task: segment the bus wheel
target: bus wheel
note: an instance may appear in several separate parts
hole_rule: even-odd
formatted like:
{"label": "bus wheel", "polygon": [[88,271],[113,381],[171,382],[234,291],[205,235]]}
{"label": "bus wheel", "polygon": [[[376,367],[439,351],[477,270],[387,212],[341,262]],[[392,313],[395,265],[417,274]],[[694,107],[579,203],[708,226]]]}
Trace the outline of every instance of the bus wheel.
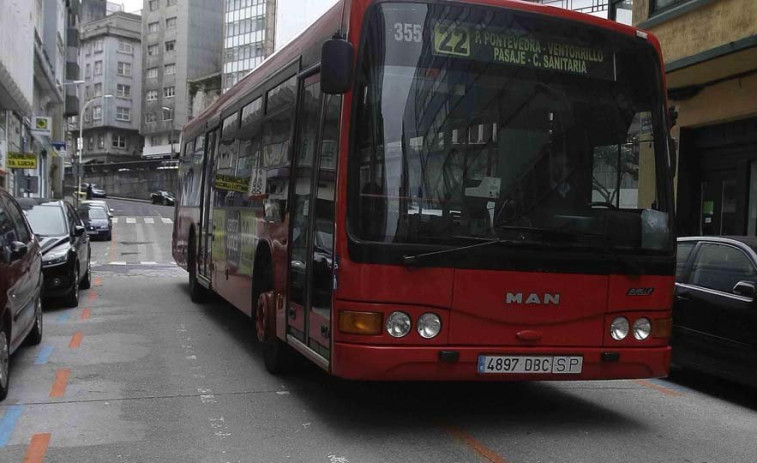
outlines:
{"label": "bus wheel", "polygon": [[207,296],[205,288],[200,285],[197,280],[197,276],[196,253],[194,241],[194,234],[190,234],[190,241],[188,253],[188,260],[187,264],[189,276],[189,286],[190,298],[193,302],[198,303],[204,302]]}
{"label": "bus wheel", "polygon": [[263,352],[264,363],[268,372],[275,375],[283,374],[290,370],[293,358],[293,354],[290,348],[276,336],[275,329],[275,313],[273,291],[269,291],[260,294],[257,301],[255,326],[257,339],[261,343]]}

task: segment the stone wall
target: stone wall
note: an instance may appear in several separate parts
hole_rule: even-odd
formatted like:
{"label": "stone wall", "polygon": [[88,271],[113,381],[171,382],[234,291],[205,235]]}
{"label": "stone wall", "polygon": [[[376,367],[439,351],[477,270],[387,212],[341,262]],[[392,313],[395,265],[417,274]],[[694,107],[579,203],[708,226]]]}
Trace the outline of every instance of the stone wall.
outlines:
{"label": "stone wall", "polygon": [[167,170],[134,170],[126,172],[110,172],[86,174],[82,182],[93,183],[104,189],[109,196],[113,196],[140,199],[150,199],[150,193],[159,190],[164,190],[176,192],[178,185],[178,170],[174,169]]}
{"label": "stone wall", "polygon": [[[156,164],[151,166],[134,168],[109,169],[96,166],[86,168],[82,182],[95,184],[104,189],[109,197],[121,197],[137,199],[149,199],[152,192],[159,190],[164,190],[176,192],[178,187],[178,168],[163,168]],[[66,196],[72,196],[76,188],[77,178],[69,174],[66,178]]]}

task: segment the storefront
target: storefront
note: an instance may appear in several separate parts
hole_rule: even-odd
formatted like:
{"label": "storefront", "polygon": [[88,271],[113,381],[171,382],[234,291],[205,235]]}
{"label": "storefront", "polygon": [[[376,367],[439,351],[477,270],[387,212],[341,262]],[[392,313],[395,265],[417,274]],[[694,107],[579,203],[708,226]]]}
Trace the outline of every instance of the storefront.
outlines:
{"label": "storefront", "polygon": [[757,236],[757,117],[699,128],[680,129],[681,151],[678,181],[678,235],[742,235]]}

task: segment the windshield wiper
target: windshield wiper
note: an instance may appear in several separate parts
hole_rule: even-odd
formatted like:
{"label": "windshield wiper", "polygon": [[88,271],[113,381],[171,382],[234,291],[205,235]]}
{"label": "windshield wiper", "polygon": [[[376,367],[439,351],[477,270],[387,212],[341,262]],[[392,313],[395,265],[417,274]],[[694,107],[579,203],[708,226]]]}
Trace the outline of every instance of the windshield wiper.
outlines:
{"label": "windshield wiper", "polygon": [[548,236],[558,238],[571,238],[575,239],[583,237],[600,238],[598,237],[606,238],[606,235],[601,233],[581,232],[568,231],[560,228],[556,229],[522,226],[495,225],[494,229],[501,230],[512,231],[531,232],[536,233],[543,237],[547,237]]}
{"label": "windshield wiper", "polygon": [[530,245],[537,244],[532,241],[516,241],[497,238],[492,239],[480,237],[468,236],[451,236],[451,238],[468,239],[478,240],[481,242],[471,245],[463,246],[431,252],[413,255],[404,255],[402,258],[403,264],[410,266],[417,264],[421,260],[428,257],[463,251],[476,248],[488,246],[496,244],[513,245]]}

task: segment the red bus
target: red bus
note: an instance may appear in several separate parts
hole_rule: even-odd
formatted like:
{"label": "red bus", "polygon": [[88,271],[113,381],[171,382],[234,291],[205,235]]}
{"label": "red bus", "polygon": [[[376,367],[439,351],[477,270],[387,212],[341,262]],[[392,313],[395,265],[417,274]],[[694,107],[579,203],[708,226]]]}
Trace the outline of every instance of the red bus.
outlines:
{"label": "red bus", "polygon": [[275,373],[287,367],[297,352],[337,377],[373,380],[573,380],[660,377],[667,375],[675,265],[674,216],[668,115],[659,42],[650,33],[566,10],[510,0],[414,1],[344,0],[252,72],[183,129],[173,251],[177,263],[188,271],[193,301],[213,291],[253,319],[268,370]]}

